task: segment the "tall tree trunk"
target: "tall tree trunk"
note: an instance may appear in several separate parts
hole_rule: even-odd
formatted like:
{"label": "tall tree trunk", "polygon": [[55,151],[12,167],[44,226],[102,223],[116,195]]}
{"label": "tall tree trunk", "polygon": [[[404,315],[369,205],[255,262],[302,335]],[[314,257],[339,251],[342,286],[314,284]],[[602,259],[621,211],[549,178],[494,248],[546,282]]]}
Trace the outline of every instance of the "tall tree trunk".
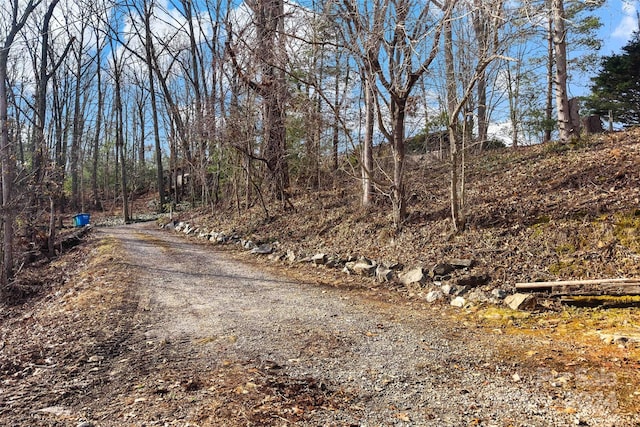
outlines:
{"label": "tall tree trunk", "polygon": [[0,51],[0,148],[2,183],[2,213],[3,249],[3,263],[0,281],[2,285],[6,285],[13,275],[14,253],[13,247],[15,214],[15,210],[12,205],[13,197],[14,170],[13,149],[13,145],[9,139],[8,126],[8,102],[6,80],[7,82],[7,66],[10,43],[5,45]]}
{"label": "tall tree trunk", "polygon": [[74,98],[72,143],[71,146],[70,172],[71,176],[71,206],[73,210],[77,210],[79,206],[79,172],[78,167],[80,152],[80,147],[83,130],[83,119],[81,109],[81,89],[82,67],[82,58],[84,34],[84,30],[80,35],[79,46],[76,59],[75,91]]}
{"label": "tall tree trunk", "polygon": [[13,0],[12,7],[11,26],[5,35],[4,42],[0,49],[0,165],[2,181],[2,222],[3,240],[2,244],[3,256],[3,263],[0,275],[0,284],[5,287],[14,274],[14,250],[13,246],[14,240],[15,208],[13,204],[13,197],[15,170],[14,144],[9,140],[8,119],[8,100],[7,75],[9,52],[17,34],[21,31],[29,17],[41,0],[29,0],[20,16],[18,16],[18,0]]}
{"label": "tall tree trunk", "polygon": [[45,148],[45,132],[46,102],[47,84],[52,74],[49,74],[48,66],[49,52],[49,27],[55,8],[60,0],[52,0],[48,7],[43,19],[41,34],[42,39],[41,44],[40,62],[36,86],[35,117],[33,141],[33,151],[32,155],[33,163],[33,182],[37,185],[42,182],[44,173],[43,168]]}
{"label": "tall tree trunk", "polygon": [[401,229],[406,216],[406,206],[404,182],[404,167],[405,159],[404,132],[406,108],[406,98],[400,99],[392,99],[391,104],[392,138],[393,156],[393,182],[391,191],[392,197],[394,225],[397,230]]}
{"label": "tall tree trunk", "polygon": [[102,48],[99,42],[96,55],[97,67],[96,73],[97,77],[97,98],[98,106],[97,104],[95,131],[93,138],[92,169],[91,182],[93,197],[92,204],[94,209],[102,208],[101,207],[98,188],[98,165],[100,145],[100,139],[103,116],[104,102],[104,97],[102,87],[102,69],[101,56]]}
{"label": "tall tree trunk", "polygon": [[553,8],[554,30],[553,35],[556,69],[556,96],[557,114],[560,137],[560,141],[564,143],[568,142],[573,138],[579,137],[578,130],[571,119],[571,113],[567,89],[567,47],[565,23],[564,0],[552,0],[553,4]]}
{"label": "tall tree trunk", "polygon": [[[332,147],[332,171],[337,172],[339,165],[338,157],[339,151],[339,133],[340,123],[337,111],[334,114],[333,130]],[[340,80],[338,70],[339,67],[336,67],[334,78],[334,104],[336,108],[338,108],[339,102],[339,96]],[[338,45],[336,45],[336,62],[340,56],[339,49]]]}
{"label": "tall tree trunk", "polygon": [[518,111],[520,92],[520,78],[519,63],[515,65],[516,67],[516,74],[514,77],[511,72],[511,64],[506,63],[508,99],[509,103],[509,111],[512,134],[512,148],[517,148],[519,145],[519,115]]}
{"label": "tall tree trunk", "polygon": [[368,74],[367,76],[363,76],[363,80],[365,93],[365,131],[364,140],[362,146],[361,172],[362,180],[362,206],[366,207],[370,206],[372,199],[373,158],[373,148],[374,116],[374,94],[372,86],[375,76]]}
{"label": "tall tree trunk", "polygon": [[263,121],[263,139],[262,156],[266,165],[273,194],[284,203],[287,203],[286,189],[289,185],[289,176],[287,155],[285,122],[287,89],[283,68],[286,57],[284,46],[284,9],[283,0],[256,0],[249,3],[253,13],[257,34],[258,46],[255,51],[260,67],[260,82],[253,81],[243,73],[232,48],[227,48],[238,74],[252,90],[256,92],[262,99]]}
{"label": "tall tree trunk", "polygon": [[196,34],[193,23],[193,19],[192,0],[181,0],[183,7],[188,30],[190,47],[191,73],[189,79],[194,92],[195,120],[195,141],[197,145],[197,153],[198,157],[196,165],[197,169],[195,174],[198,178],[199,183],[192,180],[191,184],[200,186],[201,199],[204,203],[208,203],[207,196],[208,192],[206,188],[207,182],[207,156],[208,146],[204,131],[203,102],[199,68],[200,69],[198,45],[196,38]]}
{"label": "tall tree trunk", "polygon": [[464,230],[465,219],[464,210],[463,184],[464,180],[462,156],[462,148],[460,142],[460,134],[458,113],[456,112],[457,102],[457,89],[454,62],[452,25],[451,20],[447,20],[444,25],[444,51],[446,74],[447,102],[447,106],[449,118],[449,144],[451,164],[450,191],[451,214],[453,230],[455,234]]}
{"label": "tall tree trunk", "polygon": [[545,109],[544,131],[543,142],[547,142],[551,141],[553,116],[554,80],[554,33],[554,20],[551,12],[553,0],[549,0],[549,6],[550,14],[548,18],[547,29],[547,81]]}
{"label": "tall tree trunk", "polygon": [[[482,72],[477,81],[477,109],[478,131],[477,139],[481,150],[487,138],[487,112],[486,73]],[[488,42],[487,18],[485,15],[481,0],[474,0],[473,3],[474,8],[472,21],[478,50],[481,53],[486,51]]]}
{"label": "tall tree trunk", "polygon": [[151,9],[147,5],[145,0],[144,16],[145,34],[145,52],[147,64],[147,74],[149,82],[149,88],[151,100],[152,118],[154,137],[156,169],[157,173],[156,177],[158,189],[158,196],[159,200],[158,209],[159,212],[164,212],[166,200],[164,184],[164,175],[162,161],[162,153],[160,137],[156,95],[154,75],[154,55],[150,23]]}
{"label": "tall tree trunk", "polygon": [[123,115],[124,115],[122,99],[121,74],[120,64],[116,64],[114,68],[114,96],[116,125],[116,152],[120,165],[120,180],[122,203],[123,222],[127,223],[130,221],[128,201],[126,164],[126,154],[124,136],[124,124]]}

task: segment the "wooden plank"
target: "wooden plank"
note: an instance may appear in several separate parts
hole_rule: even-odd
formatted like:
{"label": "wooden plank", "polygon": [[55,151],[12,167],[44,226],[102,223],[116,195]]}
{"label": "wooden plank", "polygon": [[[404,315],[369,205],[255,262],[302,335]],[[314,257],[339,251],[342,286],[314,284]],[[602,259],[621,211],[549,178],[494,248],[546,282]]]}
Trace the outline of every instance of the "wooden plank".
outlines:
{"label": "wooden plank", "polygon": [[626,284],[608,284],[596,286],[586,287],[562,286],[553,288],[552,296],[556,297],[561,296],[627,296],[640,295],[640,283],[633,285],[635,284],[624,283]]}
{"label": "wooden plank", "polygon": [[640,279],[622,278],[616,279],[605,279],[583,280],[547,281],[549,282],[528,282],[516,283],[516,289],[530,289],[551,288],[559,286],[567,286],[594,285],[615,284],[620,286],[635,285],[640,285]]}

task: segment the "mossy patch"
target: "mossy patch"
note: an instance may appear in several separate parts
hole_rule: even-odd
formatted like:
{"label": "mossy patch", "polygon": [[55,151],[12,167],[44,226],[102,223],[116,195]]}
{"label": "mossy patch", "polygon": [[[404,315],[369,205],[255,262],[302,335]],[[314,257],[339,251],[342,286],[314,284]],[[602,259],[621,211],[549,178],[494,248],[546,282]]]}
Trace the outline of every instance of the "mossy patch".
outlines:
{"label": "mossy patch", "polygon": [[639,253],[640,251],[640,210],[636,210],[626,214],[620,214],[616,216],[616,221],[613,232],[614,235],[620,243],[622,245],[634,252]]}

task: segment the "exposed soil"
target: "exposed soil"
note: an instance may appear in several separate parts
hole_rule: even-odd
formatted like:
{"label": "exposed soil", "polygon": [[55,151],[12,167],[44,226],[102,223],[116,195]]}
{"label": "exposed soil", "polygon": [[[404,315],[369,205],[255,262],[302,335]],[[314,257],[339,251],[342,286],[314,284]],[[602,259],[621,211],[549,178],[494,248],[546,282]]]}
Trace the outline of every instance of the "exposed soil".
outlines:
{"label": "exposed soil", "polygon": [[640,393],[636,376],[639,361],[632,349],[616,347],[606,360],[593,360],[590,344],[555,340],[551,332],[546,336],[512,333],[508,327],[466,321],[457,311],[405,298],[387,289],[328,286],[292,277],[264,265],[248,263],[244,257],[213,249],[156,229],[155,223],[98,229],[90,246],[63,257],[49,272],[66,271],[66,281],[3,311],[1,363],[0,418],[4,425],[73,426],[138,426],[297,425],[330,426],[406,425],[429,426],[560,426],[564,425],[631,426],[640,422],[634,403]]}

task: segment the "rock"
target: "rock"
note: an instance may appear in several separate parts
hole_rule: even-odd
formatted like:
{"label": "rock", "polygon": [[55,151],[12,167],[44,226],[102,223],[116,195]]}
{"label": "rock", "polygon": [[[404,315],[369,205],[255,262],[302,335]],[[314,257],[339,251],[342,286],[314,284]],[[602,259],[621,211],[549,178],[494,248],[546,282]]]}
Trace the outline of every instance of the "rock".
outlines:
{"label": "rock", "polygon": [[441,291],[442,291],[444,295],[453,295],[456,293],[456,289],[454,285],[449,284],[445,284],[441,286]]}
{"label": "rock", "polygon": [[614,334],[610,334],[604,333],[598,331],[597,333],[601,340],[607,344],[616,344],[620,346],[627,346],[628,344],[632,344],[636,347],[640,342],[640,334],[635,334],[630,332],[623,334],[618,333]]}
{"label": "rock", "polygon": [[461,286],[476,287],[486,285],[492,278],[488,275],[485,274],[477,276],[469,276],[460,278],[456,280],[456,285]]}
{"label": "rock", "polygon": [[380,265],[379,264],[375,270],[375,274],[376,278],[379,282],[388,282],[392,280],[394,276],[394,273],[392,269],[386,268]]}
{"label": "rock", "polygon": [[252,254],[263,255],[267,255],[272,253],[273,251],[273,246],[269,244],[262,244],[252,249],[251,252]]}
{"label": "rock", "polygon": [[465,298],[460,296],[458,296],[451,300],[450,305],[456,307],[461,308],[465,306],[466,302]]}
{"label": "rock", "polygon": [[281,261],[284,259],[285,255],[281,253],[275,253],[275,252],[268,255],[267,258],[272,261]]}
{"label": "rock", "polygon": [[449,284],[445,284],[441,286],[441,288],[442,292],[446,295],[450,295],[457,296],[462,295],[466,293],[468,289],[468,287],[464,286],[458,286]]}
{"label": "rock", "polygon": [[182,231],[186,225],[184,222],[180,221],[181,222],[178,222],[174,229],[178,232]]}
{"label": "rock", "polygon": [[413,283],[419,283],[422,285],[425,283],[427,278],[422,267],[418,267],[403,273],[399,274],[399,279],[401,283],[405,285],[409,285]]}
{"label": "rock", "polygon": [[323,253],[318,253],[311,258],[311,262],[316,265],[323,265],[327,263],[327,255]]}
{"label": "rock", "polygon": [[390,269],[396,271],[400,271],[404,269],[404,264],[397,262],[392,262],[387,265],[387,267]]}
{"label": "rock", "polygon": [[286,254],[286,260],[291,263],[295,262],[296,260],[296,256],[294,251],[290,250],[288,250]]}
{"label": "rock", "polygon": [[432,290],[427,294],[425,298],[427,302],[431,303],[444,298],[444,294],[439,290]]}
{"label": "rock", "polygon": [[508,294],[507,293],[507,292],[502,289],[498,288],[491,290],[491,294],[494,298],[501,299],[499,300],[505,299]]}
{"label": "rock", "polygon": [[448,261],[450,265],[456,268],[468,268],[472,267],[475,263],[475,261],[471,259],[452,259]]}
{"label": "rock", "polygon": [[52,407],[48,407],[37,410],[36,412],[50,414],[57,416],[70,416],[71,414],[71,410],[65,407],[61,406],[50,406]]}
{"label": "rock", "polygon": [[76,427],[94,427],[94,424],[88,421],[83,421],[79,423],[78,423]]}
{"label": "rock", "polygon": [[489,298],[486,293],[479,289],[474,289],[466,295],[468,300],[470,301],[479,302],[485,302],[489,300]]}
{"label": "rock", "polygon": [[161,228],[167,229],[171,229],[175,230],[176,226],[175,220],[174,222],[173,220],[161,225],[160,229]]}
{"label": "rock", "polygon": [[353,263],[352,270],[357,274],[367,276],[373,276],[376,272],[376,265],[372,264],[369,260],[361,260]]}
{"label": "rock", "polygon": [[337,268],[341,265],[341,261],[340,259],[331,257],[331,259],[330,257],[325,265],[328,267],[333,268]]}
{"label": "rock", "polygon": [[535,308],[537,302],[535,297],[531,294],[516,293],[508,296],[504,299],[504,303],[512,309],[515,310],[529,310]]}
{"label": "rock", "polygon": [[446,263],[439,263],[432,267],[430,271],[430,273],[431,277],[440,276],[444,276],[448,275],[452,272],[454,271],[454,267],[450,264]]}
{"label": "rock", "polygon": [[254,248],[256,246],[254,242],[250,240],[248,240],[243,243],[243,247],[248,250],[250,250]]}

